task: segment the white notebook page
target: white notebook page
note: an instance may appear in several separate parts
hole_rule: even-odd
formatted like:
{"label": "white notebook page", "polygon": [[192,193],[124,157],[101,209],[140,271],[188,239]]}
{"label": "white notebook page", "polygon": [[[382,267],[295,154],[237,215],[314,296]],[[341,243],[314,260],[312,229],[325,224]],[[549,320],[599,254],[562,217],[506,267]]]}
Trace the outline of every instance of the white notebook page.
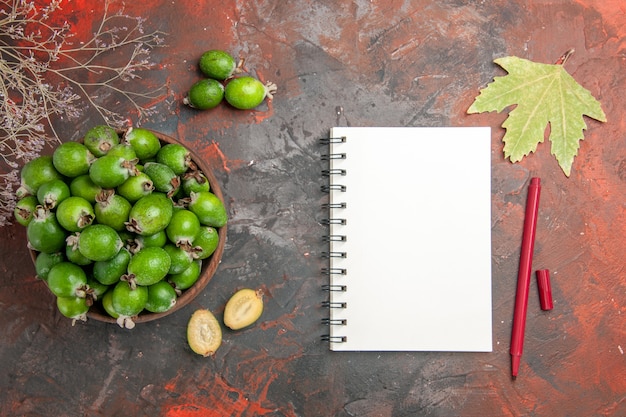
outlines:
{"label": "white notebook page", "polygon": [[329,308],[330,317],[347,321],[345,325],[330,326],[331,340],[345,338],[343,343],[330,342],[331,350],[420,351],[492,351],[491,260],[491,170],[490,129],[485,127],[336,127],[331,130],[331,138],[346,136],[346,142],[331,144],[331,154],[346,153],[346,159],[331,159],[331,169],[346,169],[346,176],[332,175],[331,183],[345,185],[347,191],[331,191],[331,203],[346,202],[346,208],[331,209],[331,218],[346,218],[346,225],[330,225],[330,235],[346,235],[346,242],[330,242],[330,252],[346,252],[346,258],[330,258],[331,268],[346,268],[347,275],[330,275],[330,285],[346,285],[346,292],[330,291],[330,302],[345,303],[346,308]]}

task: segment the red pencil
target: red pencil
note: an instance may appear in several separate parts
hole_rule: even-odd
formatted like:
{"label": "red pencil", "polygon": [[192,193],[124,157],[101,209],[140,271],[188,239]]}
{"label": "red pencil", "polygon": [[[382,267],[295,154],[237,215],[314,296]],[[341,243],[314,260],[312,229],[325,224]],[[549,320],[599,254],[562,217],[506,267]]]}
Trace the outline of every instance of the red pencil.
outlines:
{"label": "red pencil", "polygon": [[528,192],[521,249],[515,305],[512,331],[510,352],[512,359],[512,375],[515,379],[519,369],[521,356],[523,351],[524,338],[531,273],[538,212],[539,200],[541,187],[539,178],[533,177],[530,182]]}

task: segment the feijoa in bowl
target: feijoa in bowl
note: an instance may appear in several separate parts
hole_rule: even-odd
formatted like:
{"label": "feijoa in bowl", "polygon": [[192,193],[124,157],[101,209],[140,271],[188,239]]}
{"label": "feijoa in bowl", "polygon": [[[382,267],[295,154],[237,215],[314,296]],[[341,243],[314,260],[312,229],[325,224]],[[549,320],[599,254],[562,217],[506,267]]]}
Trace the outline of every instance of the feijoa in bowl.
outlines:
{"label": "feijoa in bowl", "polygon": [[[57,159],[48,157],[39,163],[46,166],[44,178],[26,179],[27,184],[18,191],[18,199],[37,197],[36,188],[46,183],[61,178],[66,182],[74,200],[88,201],[93,210],[75,205],[58,214],[69,230],[59,224],[56,211],[63,201],[47,206],[40,202],[33,211],[44,220],[32,226],[33,219],[19,221],[27,228],[28,248],[38,276],[50,287],[46,276],[58,263],[79,265],[86,274],[77,274],[71,283],[64,283],[59,277],[62,268],[56,271],[54,284],[63,287],[69,285],[76,297],[57,297],[57,305],[61,313],[74,320],[92,319],[131,328],[137,323],[152,321],[174,313],[188,304],[206,287],[216,272],[223,254],[227,229],[227,213],[221,188],[210,166],[199,156],[176,139],[163,133],[143,128],[113,131],[105,126],[96,126],[77,142],[94,151],[88,153],[89,165],[95,172],[76,170],[73,178],[51,170],[51,161],[64,171],[63,163],[84,163],[84,148],[73,153],[60,151]],[[121,164],[104,161],[94,168],[94,162],[108,155],[117,155]],[[102,259],[111,253],[128,251],[130,256]],[[143,287],[140,295],[131,300],[126,299],[135,287]],[[82,233],[86,228],[95,226],[102,228],[93,233]],[[115,173],[108,175],[108,165],[114,165]],[[120,310],[133,314],[127,318]],[[59,199],[68,199],[64,191]],[[151,260],[149,252],[157,254]],[[173,214],[185,210],[184,215]],[[99,244],[108,246],[99,250]],[[114,292],[116,286],[124,287]],[[145,302],[147,289],[149,301]]]}

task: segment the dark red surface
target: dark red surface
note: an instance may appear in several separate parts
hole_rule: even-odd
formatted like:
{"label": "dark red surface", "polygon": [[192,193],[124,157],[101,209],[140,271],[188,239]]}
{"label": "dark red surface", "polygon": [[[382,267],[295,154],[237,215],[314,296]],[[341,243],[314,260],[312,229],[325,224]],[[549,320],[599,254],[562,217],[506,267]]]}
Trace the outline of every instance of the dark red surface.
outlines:
{"label": "dark red surface", "polygon": [[[621,0],[491,1],[229,1],[152,1],[125,3],[126,13],[146,18],[145,28],[167,31],[166,46],[152,53],[160,68],[142,76],[146,87],[165,84],[173,96],[144,126],[176,136],[212,164],[229,206],[230,220],[224,259],[211,283],[191,305],[162,320],[141,324],[131,331],[93,321],[72,327],[69,320],[60,316],[46,287],[35,279],[22,226],[3,227],[0,299],[0,407],[3,415],[81,415],[248,416],[626,416],[626,267],[626,123],[623,93],[626,89],[626,5]],[[325,227],[319,223],[323,201],[319,139],[334,125],[437,126],[483,125],[492,126],[493,217],[493,353],[331,353],[319,339],[324,312],[320,305]],[[572,47],[575,51],[565,68],[602,103],[608,123],[590,121],[569,179],[563,175],[546,142],[518,165],[502,159],[503,114],[465,114],[480,89],[502,72],[491,61],[507,54],[551,64]],[[226,106],[200,113],[180,105],[187,88],[200,77],[195,64],[202,51],[217,47],[246,58],[246,66],[254,75],[279,85],[274,101],[254,111],[236,111]],[[509,349],[527,184],[535,176],[543,179],[533,269],[551,269],[554,310],[541,311],[536,286],[531,285],[524,351],[518,379],[511,380]],[[195,308],[210,308],[220,319],[225,302],[237,288],[262,287],[267,297],[264,314],[255,326],[238,332],[224,331],[224,343],[212,359],[193,354],[185,342],[185,325]],[[98,12],[92,2],[74,1],[63,8],[71,24],[88,34]],[[87,116],[74,126],[63,128],[67,139],[79,138],[94,121]],[[388,221],[412,221],[393,217],[393,206],[402,199],[373,189],[373,197],[388,202]],[[394,158],[381,140],[381,158]]]}

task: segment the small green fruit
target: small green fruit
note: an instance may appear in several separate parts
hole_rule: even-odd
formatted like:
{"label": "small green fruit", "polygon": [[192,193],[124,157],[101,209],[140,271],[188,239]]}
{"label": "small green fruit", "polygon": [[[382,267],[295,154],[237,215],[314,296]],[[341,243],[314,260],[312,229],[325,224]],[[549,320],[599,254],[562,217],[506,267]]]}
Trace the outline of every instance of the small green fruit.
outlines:
{"label": "small green fruit", "polygon": [[218,81],[210,78],[201,80],[193,84],[190,89],[187,96],[183,99],[183,103],[193,108],[201,110],[206,110],[214,108],[220,104],[224,96],[224,86]]}
{"label": "small green fruit", "polygon": [[203,74],[208,77],[217,80],[225,80],[233,75],[237,68],[235,60],[229,53],[221,50],[210,50],[203,53],[199,61],[199,67]]}
{"label": "small green fruit", "polygon": [[276,86],[272,83],[263,84],[258,80],[249,76],[243,76],[230,80],[225,88],[224,96],[227,102],[235,108],[245,110],[254,108],[261,104],[266,97],[272,99],[273,95],[276,91]]}
{"label": "small green fruit", "polygon": [[106,125],[97,125],[88,130],[84,138],[84,144],[95,157],[101,157],[108,153],[109,150],[120,142],[118,134],[116,130]]}
{"label": "small green fruit", "polygon": [[105,261],[113,258],[120,250],[123,246],[123,242],[117,232],[109,226],[102,224],[94,224],[87,227],[80,232],[78,246],[80,251],[84,256],[93,261]]}

